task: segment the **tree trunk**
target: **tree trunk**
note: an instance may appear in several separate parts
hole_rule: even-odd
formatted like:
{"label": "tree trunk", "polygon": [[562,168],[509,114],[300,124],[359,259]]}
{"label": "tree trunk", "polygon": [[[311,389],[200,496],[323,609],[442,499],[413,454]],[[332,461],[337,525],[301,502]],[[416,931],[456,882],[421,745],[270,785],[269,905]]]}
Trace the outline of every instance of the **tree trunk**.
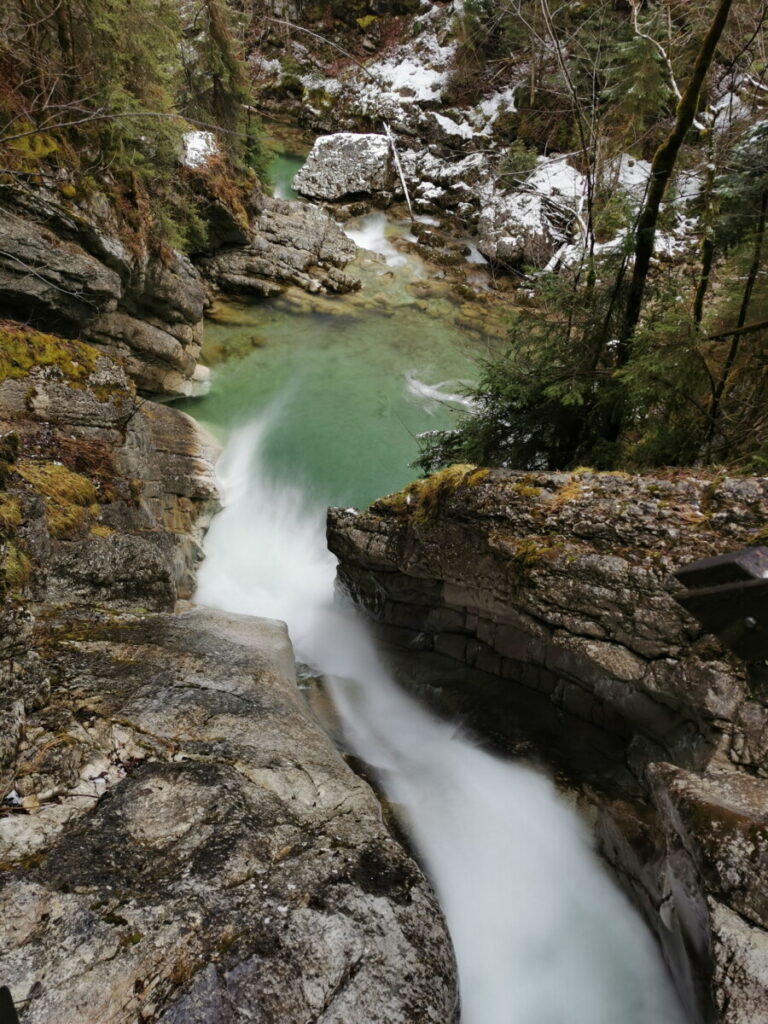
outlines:
{"label": "tree trunk", "polygon": [[726,359],[712,398],[710,409],[709,444],[714,438],[722,397],[735,362],[749,307],[750,301],[761,263],[763,246],[768,215],[768,188],[762,192],[761,207],[756,233],[753,255],[745,286],[737,322]]}
{"label": "tree trunk", "polygon": [[720,0],[716,13],[698,53],[691,78],[677,107],[675,123],[669,135],[656,152],[652,163],[648,190],[643,208],[638,219],[633,273],[628,292],[623,323],[617,353],[619,366],[626,364],[631,351],[631,339],[639,319],[644,295],[650,262],[654,250],[655,236],[661,202],[674,169],[682,143],[695,118],[702,86],[727,19],[733,0]]}

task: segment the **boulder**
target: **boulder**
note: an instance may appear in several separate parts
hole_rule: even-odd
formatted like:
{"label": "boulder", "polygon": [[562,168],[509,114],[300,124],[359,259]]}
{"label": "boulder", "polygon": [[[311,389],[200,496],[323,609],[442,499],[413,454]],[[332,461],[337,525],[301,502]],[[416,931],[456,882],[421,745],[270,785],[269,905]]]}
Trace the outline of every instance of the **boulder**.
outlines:
{"label": "boulder", "polygon": [[358,194],[372,194],[391,191],[396,181],[396,174],[392,163],[388,139],[385,135],[344,132],[318,137],[304,165],[293,179],[293,188],[300,194],[314,199],[335,200]]}
{"label": "boulder", "polygon": [[288,284],[294,284],[310,292],[347,292],[359,288],[360,281],[341,270],[356,254],[356,246],[326,212],[316,207],[258,195],[251,224],[251,241],[248,246],[225,250],[201,262],[205,275],[224,291],[239,294],[251,293],[264,296],[277,294]]}
{"label": "boulder", "polygon": [[[26,740],[19,745],[17,791],[29,812],[0,818],[0,859],[5,870],[0,899],[0,971],[29,1024],[132,1024],[137,1020],[181,1024],[329,1020],[342,1024],[446,1024],[455,1020],[456,982],[451,947],[437,905],[421,872],[385,828],[378,803],[367,784],[352,773],[307,711],[297,691],[291,647],[284,624],[196,608],[178,615],[93,616],[47,623],[45,644],[58,680],[47,707],[26,720]],[[78,679],[74,705],[67,682]]]}
{"label": "boulder", "polygon": [[545,199],[540,194],[517,193],[508,194],[492,188],[479,214],[477,226],[478,237],[477,246],[480,252],[492,262],[510,269],[517,269],[523,266],[542,267],[546,265],[562,243],[563,237],[553,227],[548,219]]}

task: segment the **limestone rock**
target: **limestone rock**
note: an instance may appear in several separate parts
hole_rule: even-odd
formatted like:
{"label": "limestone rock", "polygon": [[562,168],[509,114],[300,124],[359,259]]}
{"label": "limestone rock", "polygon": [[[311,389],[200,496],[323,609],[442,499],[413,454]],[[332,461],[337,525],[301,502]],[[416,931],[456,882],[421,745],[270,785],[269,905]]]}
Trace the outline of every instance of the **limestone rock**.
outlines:
{"label": "limestone rock", "polygon": [[[18,1003],[27,1000],[24,1021],[68,1024],[132,1024],[136,1020],[191,1024],[243,1020],[300,1024],[310,1019],[352,1024],[441,1024],[455,1020],[455,974],[450,944],[432,894],[419,870],[387,832],[374,794],[343,762],[299,699],[287,629],[280,623],[198,609],[181,614],[93,618],[48,624],[48,654],[62,681],[45,712],[30,716],[22,763],[33,767],[19,782],[33,811],[0,819],[4,884],[0,892],[0,969]],[[51,762],[53,728],[61,748],[79,753],[67,766]],[[65,680],[77,678],[76,718]],[[34,852],[34,867],[13,869],[12,863]]]}
{"label": "limestone rock", "polygon": [[27,376],[0,381],[0,432],[12,426],[19,438],[19,458],[5,482],[9,493],[24,511],[18,540],[35,570],[32,581],[38,600],[65,604],[99,602],[171,609],[177,597],[190,597],[203,532],[217,506],[213,466],[218,446],[192,419],[171,407],[138,400],[122,367],[78,342],[80,360],[93,359],[93,368],[83,379],[73,380],[60,367],[34,367]]}
{"label": "limestone rock", "polygon": [[543,268],[554,254],[563,239],[553,228],[548,218],[545,200],[538,194],[506,194],[493,189],[480,213],[477,226],[478,234],[477,246],[481,253],[494,263],[511,268],[518,268],[525,265]]}
{"label": "limestone rock", "polygon": [[55,233],[17,215],[7,208],[0,208],[0,302],[12,310],[22,310],[25,316],[31,313],[79,327],[101,311],[114,309],[122,295],[122,284],[118,275],[74,243],[57,237]]}
{"label": "limestone rock", "polygon": [[304,165],[294,178],[293,187],[299,193],[310,198],[326,200],[336,200],[347,196],[390,191],[395,183],[395,173],[391,160],[389,144],[386,135],[342,132],[317,138]]}
{"label": "limestone rock", "polygon": [[328,214],[316,207],[260,196],[257,202],[252,223],[252,239],[248,247],[225,250],[202,262],[206,275],[225,291],[236,293],[253,293],[267,296],[275,294],[288,284],[294,284],[311,292],[346,292],[359,288],[359,281],[341,270],[356,253],[355,245]]}
{"label": "limestone rock", "polygon": [[522,473],[457,465],[373,504],[368,511],[329,510],[328,545],[339,558],[338,581],[377,622],[380,633],[396,649],[407,649],[409,664],[438,707],[456,714],[495,744],[514,751],[521,745],[575,780],[588,780],[601,848],[656,933],[693,1020],[715,1021],[717,1005],[724,1020],[744,1023],[768,1016],[766,937],[768,933],[766,815],[768,804],[768,705],[763,667],[743,664],[702,631],[675,600],[674,570],[696,559],[759,543],[768,513],[768,482],[765,478],[658,477],[608,473]]}

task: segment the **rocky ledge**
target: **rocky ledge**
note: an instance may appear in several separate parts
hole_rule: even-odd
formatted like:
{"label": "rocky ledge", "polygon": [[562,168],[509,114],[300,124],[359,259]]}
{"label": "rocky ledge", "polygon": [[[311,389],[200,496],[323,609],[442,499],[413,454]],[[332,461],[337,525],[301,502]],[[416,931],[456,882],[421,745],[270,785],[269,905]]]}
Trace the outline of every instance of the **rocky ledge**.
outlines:
{"label": "rocky ledge", "polygon": [[358,281],[341,270],[357,251],[328,214],[311,205],[274,200],[254,190],[245,209],[235,210],[211,201],[211,251],[197,256],[195,261],[157,241],[150,245],[148,224],[135,228],[143,216],[140,210],[121,220],[105,195],[99,194],[77,202],[63,198],[55,188],[0,185],[0,314],[20,318],[62,335],[84,338],[121,363],[142,394],[161,396],[191,395],[205,386],[209,370],[199,362],[203,329],[203,315],[211,287],[237,293],[273,295],[292,283],[311,292],[344,292],[360,287]]}
{"label": "rocky ledge", "polygon": [[764,899],[768,862],[768,697],[764,665],[746,665],[725,650],[676,603],[673,571],[693,560],[762,543],[768,514],[768,479],[682,476],[640,477],[617,473],[522,473],[457,466],[373,504],[367,512],[330,510],[329,546],[340,557],[339,584],[375,618],[392,646],[409,651],[438,706],[462,711],[471,727],[503,749],[521,750],[579,780],[591,796],[601,848],[655,930],[693,1020],[745,1024],[768,1016],[768,915]]}
{"label": "rocky ledge", "polygon": [[388,832],[372,790],[347,767],[306,711],[297,690],[291,648],[284,624],[198,609],[179,614],[68,617],[44,623],[44,661],[53,685],[48,703],[28,719],[16,771],[22,806],[1,821],[0,966],[29,1024],[162,1021],[166,1024],[242,1021],[438,1024],[454,1020],[455,986],[452,955],[434,898],[418,869]]}
{"label": "rocky ledge", "polygon": [[450,940],[427,881],[384,824],[380,805],[368,785],[349,768],[311,716],[299,694],[285,625],[177,604],[192,593],[201,535],[217,504],[213,473],[216,444],[184,413],[140,398],[121,365],[90,345],[3,322],[0,350],[0,831],[0,979],[9,986],[24,1024],[91,1024],[268,1022],[334,1024],[440,1024],[456,1020],[456,976]]}

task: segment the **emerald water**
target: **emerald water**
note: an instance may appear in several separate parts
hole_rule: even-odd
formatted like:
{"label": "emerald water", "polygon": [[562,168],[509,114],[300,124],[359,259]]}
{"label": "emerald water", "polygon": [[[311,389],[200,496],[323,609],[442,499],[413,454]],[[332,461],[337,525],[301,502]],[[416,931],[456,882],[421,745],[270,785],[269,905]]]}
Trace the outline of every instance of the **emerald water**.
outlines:
{"label": "emerald water", "polygon": [[376,497],[403,486],[417,474],[409,465],[418,454],[417,433],[451,426],[462,408],[462,383],[475,377],[478,357],[486,353],[486,344],[477,332],[467,332],[454,323],[458,307],[444,282],[428,281],[423,261],[396,248],[407,229],[387,224],[383,214],[374,214],[348,226],[359,242],[383,249],[384,256],[364,251],[347,270],[363,279],[362,291],[348,296],[310,297],[295,290],[275,299],[247,305],[222,303],[206,327],[205,356],[225,360],[214,366],[210,393],[184,403],[185,408],[222,440],[271,406],[274,424],[262,455],[272,476],[278,479],[301,479],[308,496],[318,503],[364,506]]}

